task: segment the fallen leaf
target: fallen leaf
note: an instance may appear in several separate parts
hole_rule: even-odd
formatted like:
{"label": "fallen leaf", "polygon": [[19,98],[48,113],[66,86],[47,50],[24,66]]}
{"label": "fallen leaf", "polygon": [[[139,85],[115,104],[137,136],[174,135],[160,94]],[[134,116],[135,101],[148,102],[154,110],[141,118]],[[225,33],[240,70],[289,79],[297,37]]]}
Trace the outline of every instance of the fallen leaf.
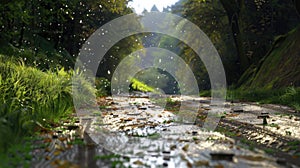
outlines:
{"label": "fallen leaf", "polygon": [[51,157],[50,156],[46,156],[45,159],[46,160],[51,160]]}
{"label": "fallen leaf", "polygon": [[224,166],[220,164],[219,165],[215,165],[214,168],[224,168]]}
{"label": "fallen leaf", "polygon": [[209,162],[207,161],[197,161],[193,164],[197,167],[202,166],[209,166]]}
{"label": "fallen leaf", "polygon": [[45,143],[49,143],[53,141],[52,140],[51,138],[45,138],[43,142]]}
{"label": "fallen leaf", "polygon": [[61,141],[66,141],[68,139],[65,137],[59,137],[58,139]]}
{"label": "fallen leaf", "polygon": [[50,150],[47,146],[47,148],[45,148],[45,152],[50,152]]}
{"label": "fallen leaf", "polygon": [[136,161],[132,163],[138,165],[144,165],[142,164],[144,163],[139,160]]}
{"label": "fallen leaf", "polygon": [[175,145],[171,145],[170,148],[172,150],[174,150],[178,147]]}
{"label": "fallen leaf", "polygon": [[246,160],[253,161],[263,161],[267,159],[261,156],[256,156],[246,155],[242,155],[240,156],[236,156],[238,157]]}
{"label": "fallen leaf", "polygon": [[188,151],[189,145],[190,144],[186,144],[182,149],[183,150],[186,152]]}
{"label": "fallen leaf", "polygon": [[53,155],[56,156],[58,156],[61,152],[62,151],[57,150],[55,151],[54,151]]}

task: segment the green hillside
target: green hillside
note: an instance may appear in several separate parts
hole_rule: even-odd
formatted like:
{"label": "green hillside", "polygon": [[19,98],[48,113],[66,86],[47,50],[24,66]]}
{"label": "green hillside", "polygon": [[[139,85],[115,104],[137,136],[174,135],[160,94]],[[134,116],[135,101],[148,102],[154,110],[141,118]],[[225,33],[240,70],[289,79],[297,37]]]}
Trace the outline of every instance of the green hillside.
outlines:
{"label": "green hillside", "polygon": [[300,28],[299,26],[283,36],[279,36],[275,41],[272,48],[264,58],[260,62],[258,65],[252,65],[243,75],[239,81],[239,86],[242,88],[247,88],[258,89],[256,88],[265,89],[275,89],[287,87],[291,86],[298,87],[300,86]]}

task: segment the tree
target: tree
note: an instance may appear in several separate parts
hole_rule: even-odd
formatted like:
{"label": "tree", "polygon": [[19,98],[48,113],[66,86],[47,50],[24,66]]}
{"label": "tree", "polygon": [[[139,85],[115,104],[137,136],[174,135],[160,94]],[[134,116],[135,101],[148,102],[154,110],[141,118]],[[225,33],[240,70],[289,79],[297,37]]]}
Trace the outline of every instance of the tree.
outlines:
{"label": "tree", "polygon": [[[23,50],[25,48],[33,51],[35,53],[32,55],[33,61],[39,62],[46,59],[53,63],[51,64],[62,64],[66,67],[72,66],[81,46],[93,32],[104,24],[113,19],[120,16],[131,13],[131,9],[127,7],[128,0],[117,0],[113,2],[106,1],[88,0],[84,1],[78,0],[74,0],[70,1],[66,0],[55,1],[47,0],[40,1],[40,0],[15,0],[11,1],[0,1],[0,40],[4,43],[8,43]],[[41,58],[41,54],[46,56],[49,58]]]}
{"label": "tree", "polygon": [[249,58],[245,55],[244,51],[244,47],[243,43],[241,30],[240,27],[240,20],[241,12],[245,10],[245,4],[244,0],[237,0],[239,1],[233,0],[220,0],[226,12],[228,17],[229,23],[231,26],[232,33],[233,37],[236,47],[241,69],[242,72],[246,70],[249,66],[250,65]]}
{"label": "tree", "polygon": [[158,8],[155,6],[157,5],[153,5],[150,11],[153,12],[159,12]]}

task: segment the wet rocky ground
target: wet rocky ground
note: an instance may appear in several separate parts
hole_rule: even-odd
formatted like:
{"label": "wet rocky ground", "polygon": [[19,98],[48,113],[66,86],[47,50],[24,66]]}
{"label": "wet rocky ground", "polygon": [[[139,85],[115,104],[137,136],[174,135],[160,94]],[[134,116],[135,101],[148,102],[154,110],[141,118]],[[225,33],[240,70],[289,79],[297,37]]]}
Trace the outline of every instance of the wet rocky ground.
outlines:
{"label": "wet rocky ground", "polygon": [[[201,98],[197,99],[186,96],[185,97],[173,96],[164,101],[166,97],[160,98],[152,98],[146,95],[136,95],[129,97],[114,97],[98,98],[99,110],[93,111],[84,110],[78,113],[78,117],[74,121],[57,126],[53,131],[46,131],[39,140],[34,143],[45,143],[44,148],[38,148],[33,151],[34,156],[33,167],[184,167],[282,167],[295,167],[300,166],[300,138],[299,134],[300,116],[291,109],[274,105],[264,106],[251,103],[224,103],[224,111],[216,131],[207,131],[201,127],[206,118],[208,111],[213,108],[208,98]],[[191,101],[200,106],[195,122],[178,122],[178,116],[179,104],[184,101]],[[262,123],[265,117],[268,123]]]}

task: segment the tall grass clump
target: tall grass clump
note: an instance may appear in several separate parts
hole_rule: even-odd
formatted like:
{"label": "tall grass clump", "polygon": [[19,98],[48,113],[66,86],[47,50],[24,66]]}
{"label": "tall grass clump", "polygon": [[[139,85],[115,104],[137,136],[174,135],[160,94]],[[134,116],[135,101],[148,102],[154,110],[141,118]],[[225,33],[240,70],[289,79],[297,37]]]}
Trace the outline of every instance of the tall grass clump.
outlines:
{"label": "tall grass clump", "polygon": [[15,144],[20,143],[24,136],[31,135],[38,122],[42,122],[44,119],[51,122],[59,121],[60,117],[70,113],[73,111],[73,106],[71,94],[72,88],[70,80],[72,74],[67,72],[62,68],[58,68],[54,71],[50,70],[43,72],[35,68],[25,66],[21,60],[17,62],[0,55],[0,132],[0,154],[6,153],[9,148]]}
{"label": "tall grass clump", "polygon": [[286,89],[284,94],[280,96],[280,101],[284,102],[282,103],[285,104],[286,104],[292,107],[298,111],[300,112],[300,88],[290,87],[286,88]]}

